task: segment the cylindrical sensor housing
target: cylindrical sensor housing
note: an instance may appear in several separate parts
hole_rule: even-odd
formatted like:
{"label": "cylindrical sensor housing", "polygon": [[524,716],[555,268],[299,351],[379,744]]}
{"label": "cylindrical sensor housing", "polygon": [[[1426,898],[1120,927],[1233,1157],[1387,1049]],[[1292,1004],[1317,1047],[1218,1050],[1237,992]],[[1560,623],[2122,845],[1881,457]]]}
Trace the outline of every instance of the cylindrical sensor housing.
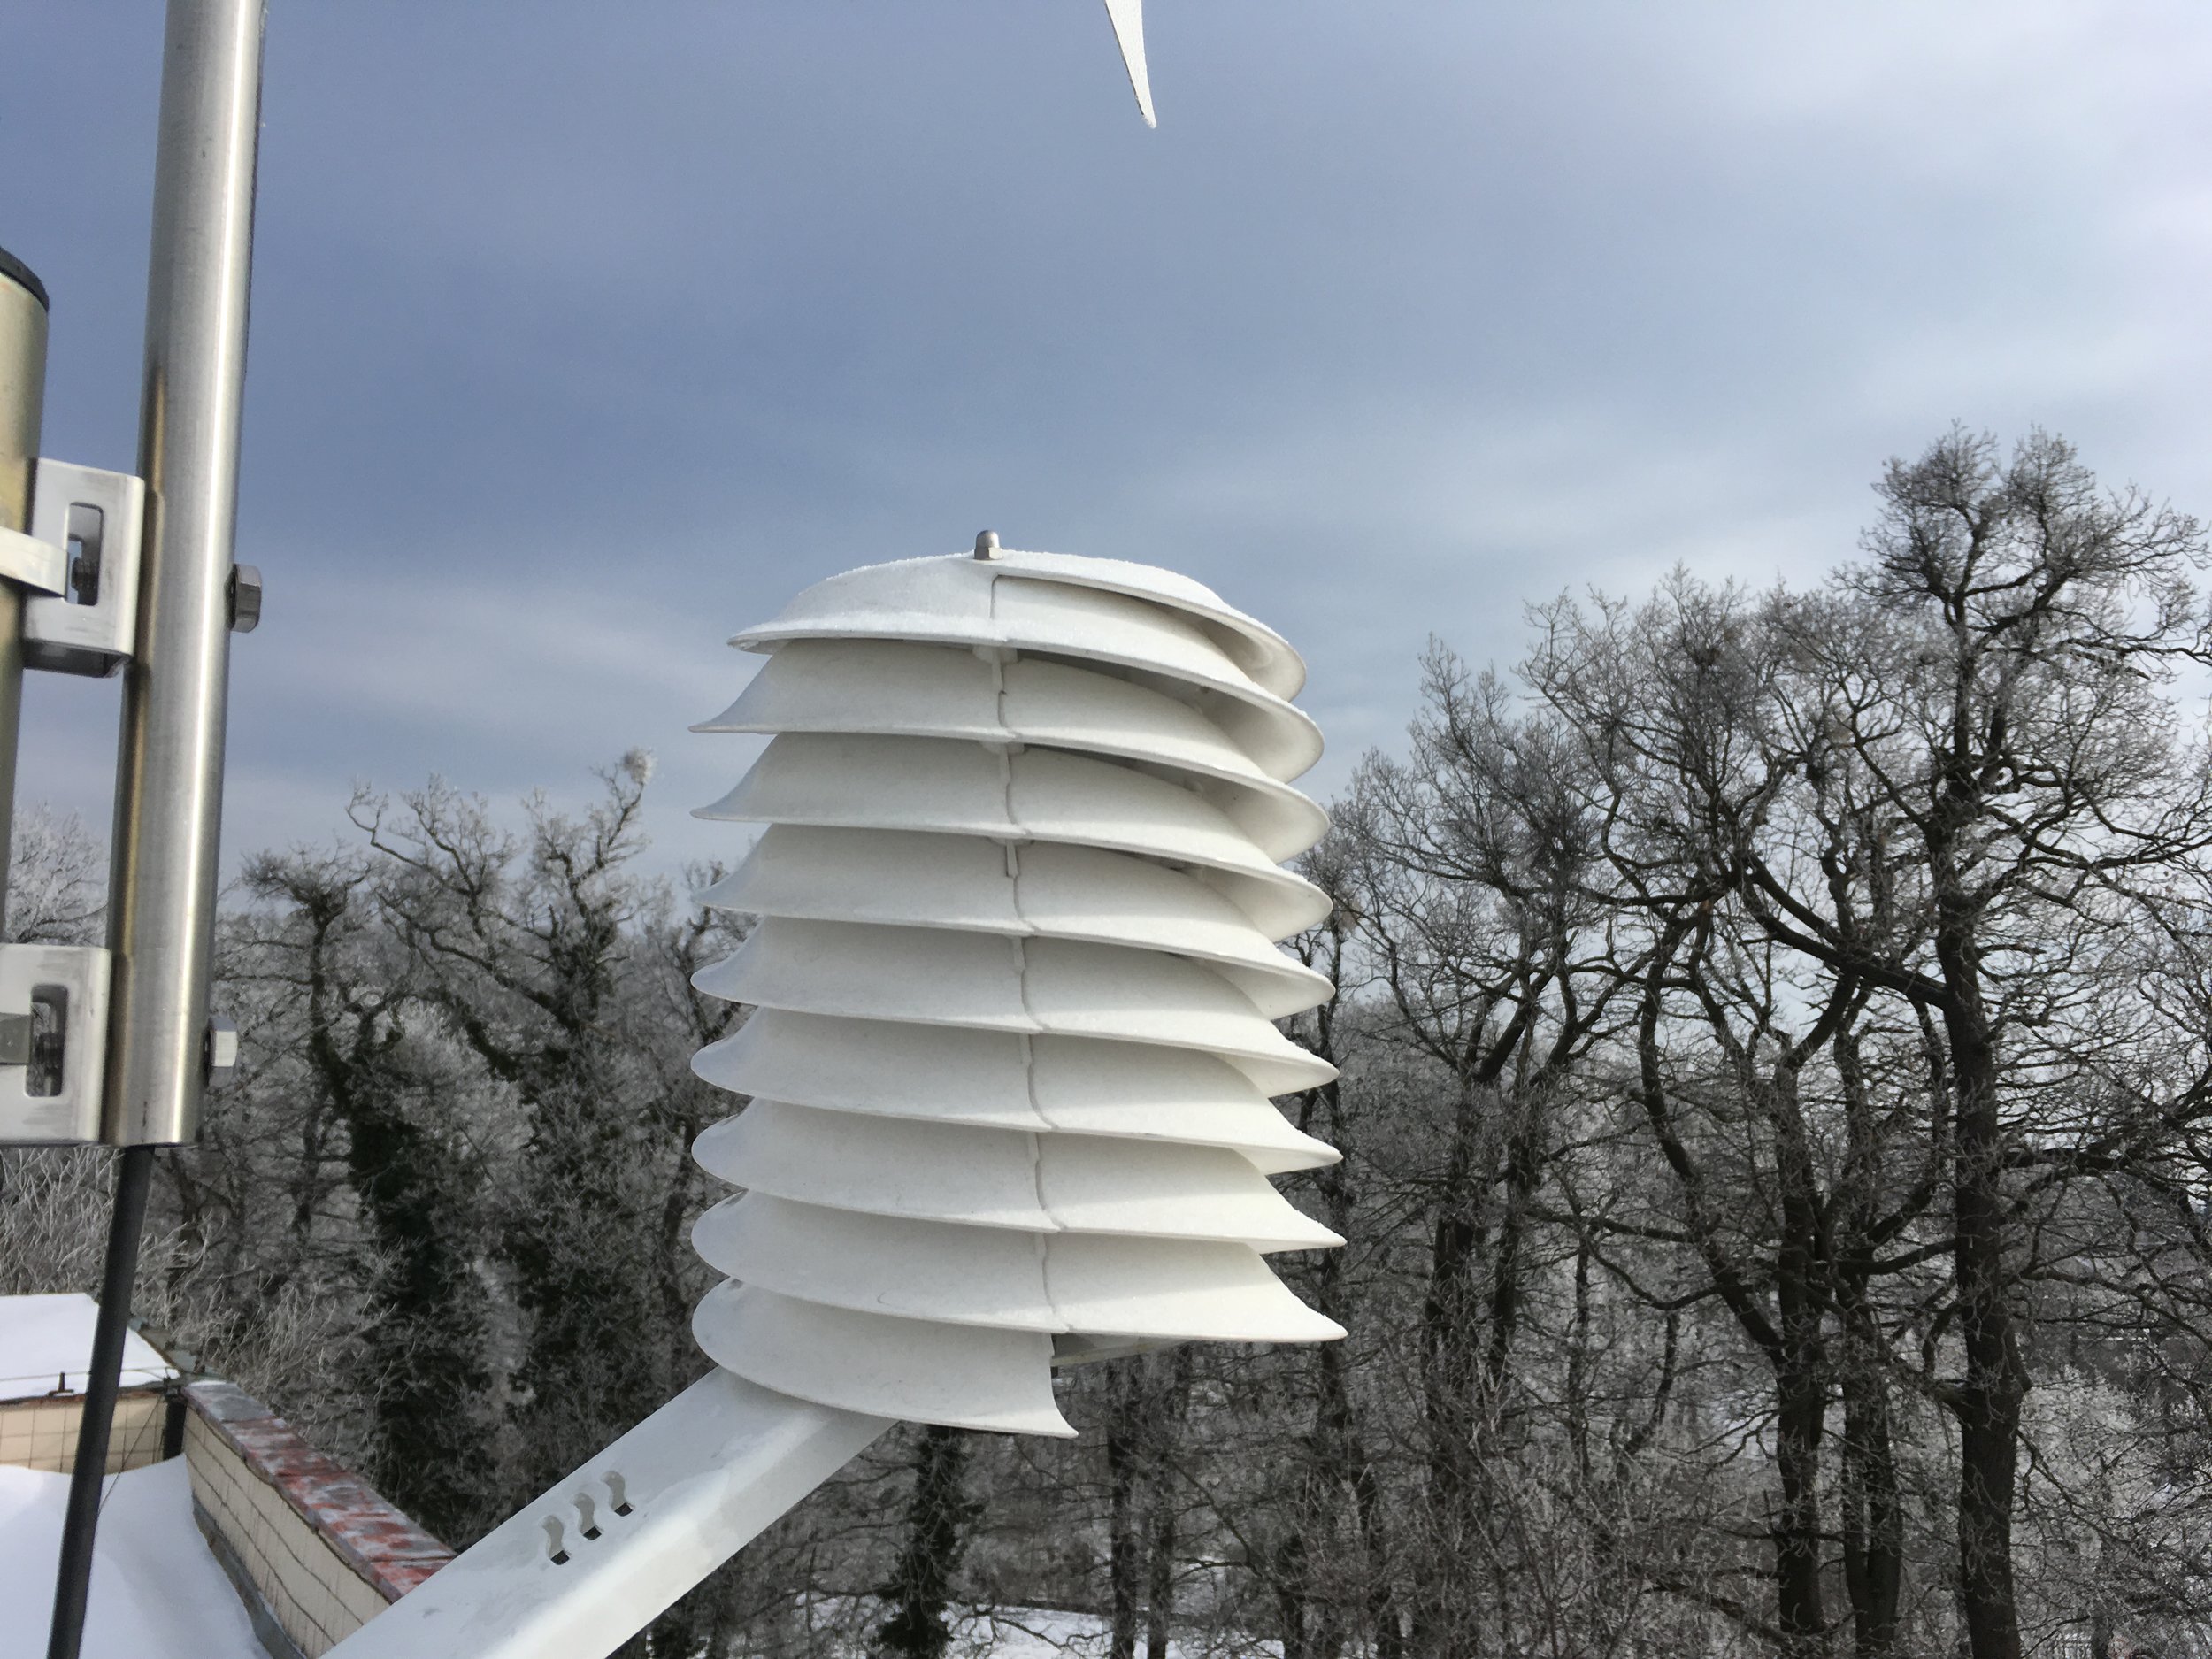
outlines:
{"label": "cylindrical sensor housing", "polygon": [[1054,1361],[1189,1340],[1316,1341],[1343,1334],[1281,1286],[1265,1257],[1342,1241],[1281,1198],[1267,1177],[1333,1162],[1335,1152],[1294,1129],[1269,1098],[1327,1083],[1334,1069],[1285,1036],[1275,1022],[1326,1000],[1330,983],[1275,945],[1326,917],[1326,896],[1281,865],[1325,833],[1326,817],[1290,783],[1320,755],[1319,732],[1293,704],[1304,668],[1283,639],[1188,580],[1144,565],[1001,549],[987,539],[977,553],[868,567],[824,581],[733,642],[768,658],[735,704],[699,730],[766,735],[767,748],[735,790],[701,816],[763,826],[747,858],[705,901],[756,919],[738,953],[697,975],[698,987],[749,1010],[735,1033],[697,1056],[697,1072],[751,1102],[701,1136],[695,1156],[741,1192],[702,1218],[695,1245],[727,1281],[706,1296],[694,1326],[709,1356],[754,1383],[846,1410],[982,1429],[1067,1434],[1049,1380]]}

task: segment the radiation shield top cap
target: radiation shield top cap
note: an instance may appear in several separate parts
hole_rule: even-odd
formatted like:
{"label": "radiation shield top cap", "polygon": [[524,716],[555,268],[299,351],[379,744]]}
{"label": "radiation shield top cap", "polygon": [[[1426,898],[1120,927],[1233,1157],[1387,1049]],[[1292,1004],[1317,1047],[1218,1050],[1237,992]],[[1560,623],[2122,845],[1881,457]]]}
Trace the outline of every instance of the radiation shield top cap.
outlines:
{"label": "radiation shield top cap", "polygon": [[1002,548],[986,561],[964,553],[884,563],[841,573],[801,592],[773,621],[737,634],[730,642],[746,649],[768,649],[785,637],[821,637],[824,623],[838,616],[874,617],[879,623],[901,614],[941,618],[965,610],[986,618],[993,577],[1012,575],[1121,594],[1180,613],[1193,620],[1257,687],[1280,699],[1294,698],[1304,687],[1304,661],[1279,633],[1228,604],[1205,585],[1177,573],[1133,562]]}

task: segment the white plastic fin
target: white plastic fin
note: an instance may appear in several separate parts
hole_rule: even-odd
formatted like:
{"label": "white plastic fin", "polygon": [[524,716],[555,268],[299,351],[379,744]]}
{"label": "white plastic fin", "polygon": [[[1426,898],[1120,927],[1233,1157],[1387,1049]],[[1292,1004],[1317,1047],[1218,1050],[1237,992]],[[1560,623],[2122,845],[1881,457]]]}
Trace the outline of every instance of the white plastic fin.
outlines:
{"label": "white plastic fin", "polygon": [[875,1118],[763,1100],[703,1133],[694,1150],[702,1166],[718,1178],[750,1191],[833,1209],[1045,1233],[1073,1231],[1131,1237],[1234,1240],[1263,1251],[1331,1247],[1341,1240],[1289,1205],[1249,1162],[1228,1148],[1096,1140],[1089,1137]]}
{"label": "white plastic fin", "polygon": [[1310,719],[1247,670],[1247,663],[1196,615],[1153,604],[1125,593],[1005,571],[999,565],[963,558],[872,567],[821,583],[800,595],[775,621],[733,636],[732,643],[763,651],[801,639],[876,639],[1000,648],[1062,657],[1123,675],[1187,700],[1218,725],[1270,775],[1284,781],[1302,774],[1320,757],[1321,737]]}
{"label": "white plastic fin", "polygon": [[1327,816],[1310,799],[1262,771],[1225,731],[1187,703],[1124,679],[1063,663],[1027,659],[998,665],[980,660],[972,649],[879,641],[803,640],[780,647],[730,710],[694,730],[756,733],[797,732],[934,737],[1070,749],[1136,762],[1212,800],[1275,862],[1306,850],[1327,833]]}
{"label": "white plastic fin", "polygon": [[850,1018],[956,1025],[1036,1034],[1086,1036],[1196,1049],[1217,1055],[1243,1071],[1270,1095],[1322,1086],[1335,1078],[1335,1069],[1288,1040],[1224,978],[1202,964],[1155,953],[1049,940],[1031,941],[1018,960],[1001,939],[936,928],[872,927],[770,918],[758,923],[736,955],[693,975],[695,987],[724,1000],[792,1011]]}
{"label": "white plastic fin", "polygon": [[974,1429],[1073,1438],[1074,1432],[1054,1404],[1049,1373],[1051,1339],[1042,1333],[992,1330],[835,1308],[726,1282],[706,1294],[695,1315],[694,1332],[703,1349],[720,1365],[764,1387],[843,1409]]}
{"label": "white plastic fin", "polygon": [[1325,895],[1276,863],[1225,814],[1194,792],[1103,759],[1043,749],[995,753],[982,744],[932,739],[787,733],[775,738],[732,793],[695,814],[703,818],[841,828],[894,830],[1091,846],[1217,872],[1218,887],[1272,940],[1313,926],[1329,911]]}
{"label": "white plastic fin", "polygon": [[697,1054],[693,1069],[705,1080],[737,1094],[881,1117],[1231,1147],[1270,1175],[1336,1163],[1335,1150],[1291,1126],[1244,1072],[1207,1053],[1141,1045],[811,1016],[757,1010],[736,1033]]}
{"label": "white plastic fin", "polygon": [[1295,651],[1272,629],[1228,605],[1202,584],[1158,567],[1122,561],[1003,548],[992,562],[977,561],[967,552],[890,562],[841,572],[800,593],[774,621],[736,636],[735,643],[805,635],[805,621],[826,615],[874,613],[879,621],[910,616],[919,623],[902,631],[873,627],[863,631],[890,637],[928,638],[950,617],[969,615],[969,595],[994,588],[1001,573],[1130,596],[1187,619],[1208,635],[1253,681],[1281,698],[1295,697],[1303,686],[1304,666]]}
{"label": "white plastic fin", "polygon": [[726,1201],[702,1217],[693,1236],[699,1253],[715,1270],[788,1297],[866,1311],[971,1325],[1055,1333],[1113,1332],[1163,1340],[1309,1341],[1336,1336],[1337,1326],[1306,1308],[1280,1284],[1257,1253],[1240,1242],[1060,1233],[1038,1243],[1018,1233],[819,1208],[757,1193]]}
{"label": "white plastic fin", "polygon": [[1194,879],[1144,859],[1076,846],[1037,842],[1025,847],[1018,874],[1009,874],[1003,848],[976,837],[772,826],[736,872],[700,895],[710,905],[754,915],[1055,938],[1158,950],[1202,961],[1234,986],[1270,1018],[1283,1018],[1325,1002],[1332,991],[1326,978],[1282,955],[1243,912]]}

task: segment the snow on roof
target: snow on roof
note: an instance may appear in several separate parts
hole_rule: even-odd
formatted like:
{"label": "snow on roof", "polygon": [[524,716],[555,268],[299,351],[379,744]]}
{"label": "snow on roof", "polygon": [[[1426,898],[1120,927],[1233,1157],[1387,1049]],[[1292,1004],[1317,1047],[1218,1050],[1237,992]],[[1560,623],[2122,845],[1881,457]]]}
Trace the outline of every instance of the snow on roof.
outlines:
{"label": "snow on roof", "polygon": [[[75,1394],[84,1392],[98,1307],[91,1296],[77,1293],[0,1297],[0,1402],[39,1397],[60,1392]],[[154,1386],[180,1373],[159,1352],[134,1332],[126,1335],[121,1385],[125,1389]]]}
{"label": "snow on roof", "polygon": [[[194,1522],[186,1461],[176,1458],[110,1478],[96,1539],[82,1659],[268,1659],[242,1603]],[[57,1473],[0,1465],[0,1655],[33,1655],[45,1650],[69,1477]]]}

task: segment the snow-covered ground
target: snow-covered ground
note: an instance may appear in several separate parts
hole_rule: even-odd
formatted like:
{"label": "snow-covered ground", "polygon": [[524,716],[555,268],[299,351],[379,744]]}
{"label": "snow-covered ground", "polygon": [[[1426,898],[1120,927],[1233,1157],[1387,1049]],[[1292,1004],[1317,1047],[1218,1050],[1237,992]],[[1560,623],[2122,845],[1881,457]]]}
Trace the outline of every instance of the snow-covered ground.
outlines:
{"label": "snow-covered ground", "polygon": [[[102,1513],[83,1659],[266,1659],[243,1607],[194,1523],[185,1462],[179,1458],[111,1478]],[[0,1465],[0,1659],[44,1652],[67,1483],[65,1475]],[[951,1651],[957,1659],[1102,1659],[1109,1648],[1109,1624],[1096,1616],[1051,1609],[999,1608],[969,1613],[958,1622]],[[1280,1649],[1271,1642],[1221,1647],[1174,1641],[1169,1659],[1271,1659]]]}
{"label": "snow-covered ground", "polygon": [[[1110,1647],[1110,1624],[1100,1616],[1055,1609],[998,1607],[975,1609],[956,1618],[949,1653],[952,1659],[1104,1659]],[[1229,1636],[1210,1641],[1170,1640],[1167,1659],[1281,1659],[1279,1643]],[[858,1605],[866,1612],[863,1623],[872,1625],[881,1615],[880,1606],[870,1597]],[[838,1613],[851,1611],[854,1605],[839,1601],[830,1604]],[[851,1649],[856,1659],[869,1650],[864,1644]]]}
{"label": "snow-covered ground", "polygon": [[[958,1623],[951,1652],[966,1659],[1091,1659],[1107,1654],[1111,1630],[1108,1621],[1094,1616],[1046,1609],[1009,1609],[970,1616]],[[1170,1659],[1197,1659],[1197,1655],[1170,1641]]]}
{"label": "snow-covered ground", "polygon": [[[56,1392],[81,1393],[86,1386],[88,1360],[92,1349],[98,1306],[90,1296],[79,1293],[0,1296],[0,1399],[31,1399]],[[120,1385],[124,1388],[142,1387],[178,1375],[174,1367],[135,1333],[127,1333]]]}
{"label": "snow-covered ground", "polygon": [[[177,1458],[111,1478],[99,1524],[83,1659],[267,1659],[243,1607],[194,1522],[185,1460]],[[45,1652],[68,1477],[60,1474],[0,1465],[0,1655],[31,1655]]]}

